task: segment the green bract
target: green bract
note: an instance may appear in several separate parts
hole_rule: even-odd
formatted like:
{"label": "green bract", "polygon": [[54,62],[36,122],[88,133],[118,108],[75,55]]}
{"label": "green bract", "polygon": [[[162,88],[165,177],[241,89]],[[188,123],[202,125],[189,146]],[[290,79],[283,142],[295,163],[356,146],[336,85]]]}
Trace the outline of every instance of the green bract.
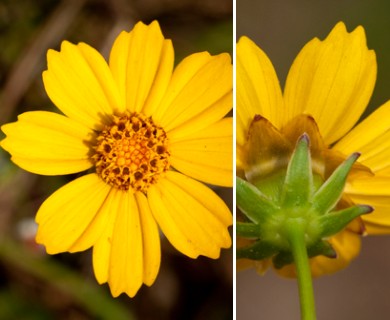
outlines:
{"label": "green bract", "polygon": [[340,210],[334,210],[341,197],[348,175],[359,154],[355,152],[339,166],[324,183],[317,175],[313,175],[308,134],[303,134],[299,139],[290,159],[286,170],[282,170],[265,179],[251,183],[237,177],[237,203],[239,208],[249,221],[243,222],[237,222],[237,235],[255,241],[252,245],[237,250],[237,258],[248,258],[254,260],[260,260],[272,257],[274,265],[277,269],[293,262],[289,234],[291,226],[298,227],[303,232],[306,246],[309,257],[324,255],[331,258],[336,257],[336,253],[326,239],[342,230],[350,222],[354,219],[373,210],[370,206],[359,205]]}

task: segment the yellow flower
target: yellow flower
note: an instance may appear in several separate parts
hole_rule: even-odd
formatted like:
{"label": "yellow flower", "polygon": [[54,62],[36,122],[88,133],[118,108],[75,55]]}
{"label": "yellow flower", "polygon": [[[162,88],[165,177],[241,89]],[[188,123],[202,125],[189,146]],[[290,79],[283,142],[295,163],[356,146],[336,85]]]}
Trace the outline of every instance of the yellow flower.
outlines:
{"label": "yellow flower", "polygon": [[[242,36],[237,46],[237,166],[238,174],[250,179],[261,177],[284,168],[298,138],[305,132],[310,135],[313,169],[322,182],[349,155],[355,152],[361,153],[358,164],[354,165],[349,177],[342,197],[337,205],[342,208],[355,204],[364,204],[372,206],[376,211],[355,220],[342,231],[329,239],[337,254],[335,260],[320,255],[311,260],[312,275],[316,276],[334,272],[347,266],[351,260],[357,256],[360,250],[361,234],[385,234],[390,232],[390,102],[386,103],[353,129],[365,109],[372,94],[376,78],[376,62],[375,53],[367,48],[363,27],[359,27],[349,34],[343,23],[338,23],[323,42],[316,38],[305,45],[295,60],[289,72],[283,94],[280,87],[276,73],[270,61],[263,51],[247,38]],[[260,129],[261,141],[251,144],[252,150],[248,150],[248,131],[254,119]],[[278,270],[282,275],[294,276],[294,268],[290,265]],[[269,262],[257,262],[258,271],[263,273]],[[249,261],[242,260],[240,264],[247,265]]]}
{"label": "yellow flower", "polygon": [[122,32],[117,38],[111,51],[108,65],[98,52],[84,43],[74,44],[64,41],[60,51],[48,50],[48,68],[43,74],[45,88],[50,99],[65,115],[43,111],[27,112],[19,116],[17,122],[5,125],[1,128],[7,136],[0,145],[12,155],[12,161],[24,169],[34,173],[48,175],[63,175],[89,170],[86,174],[65,185],[48,198],[41,206],[35,219],[39,225],[36,241],[46,246],[49,254],[83,251],[93,246],[93,266],[98,283],[108,283],[114,297],[124,292],[133,298],[142,284],[152,285],[158,273],[161,253],[158,227],[177,250],[192,258],[202,255],[215,259],[219,257],[220,249],[231,247],[231,239],[227,227],[233,223],[230,210],[215,193],[199,181],[222,186],[232,186],[232,118],[223,118],[232,107],[232,70],[230,56],[226,54],[212,56],[206,52],[190,55],[173,70],[174,54],[171,41],[163,37],[159,25],[156,21],[148,25],[139,22],[130,33]]}

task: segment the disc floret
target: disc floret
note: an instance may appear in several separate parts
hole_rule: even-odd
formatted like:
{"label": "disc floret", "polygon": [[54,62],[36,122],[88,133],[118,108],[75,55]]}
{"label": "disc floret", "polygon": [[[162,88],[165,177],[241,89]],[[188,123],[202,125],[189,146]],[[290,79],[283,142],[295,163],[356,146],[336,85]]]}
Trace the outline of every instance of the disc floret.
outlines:
{"label": "disc floret", "polygon": [[161,175],[169,169],[170,165],[170,154],[168,148],[168,138],[163,128],[155,124],[151,118],[138,113],[133,113],[127,112],[120,116],[113,116],[111,125],[106,125],[98,135],[93,157],[95,164],[97,174],[108,184],[120,190],[129,190],[145,192],[152,184],[156,183]]}

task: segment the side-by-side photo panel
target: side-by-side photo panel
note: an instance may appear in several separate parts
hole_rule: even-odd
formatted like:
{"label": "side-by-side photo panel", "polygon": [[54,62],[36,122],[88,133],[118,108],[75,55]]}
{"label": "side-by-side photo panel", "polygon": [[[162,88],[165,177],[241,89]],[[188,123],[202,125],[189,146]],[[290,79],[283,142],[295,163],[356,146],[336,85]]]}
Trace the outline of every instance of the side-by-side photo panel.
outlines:
{"label": "side-by-side photo panel", "polygon": [[234,179],[233,130],[233,0],[179,0],[160,1],[100,0],[28,1],[1,1],[0,8],[0,230],[0,319],[108,319],[112,320],[147,319],[233,319],[233,183]]}
{"label": "side-by-side photo panel", "polygon": [[236,316],[238,320],[261,319],[385,319],[390,311],[388,296],[390,284],[390,128],[390,107],[388,86],[390,81],[390,44],[386,30],[390,27],[388,16],[390,5],[385,1],[370,3],[362,0],[338,2],[278,1],[259,1],[241,0],[236,3],[236,149],[236,201],[237,205],[236,232],[237,273],[236,278]]}

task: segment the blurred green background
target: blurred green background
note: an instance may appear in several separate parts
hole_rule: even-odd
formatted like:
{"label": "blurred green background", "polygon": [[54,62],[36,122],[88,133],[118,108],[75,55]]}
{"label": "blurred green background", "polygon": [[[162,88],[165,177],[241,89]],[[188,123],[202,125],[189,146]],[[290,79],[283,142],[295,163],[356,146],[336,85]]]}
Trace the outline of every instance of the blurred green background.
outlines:
{"label": "blurred green background", "polygon": [[[100,286],[96,283],[91,266],[91,252],[48,256],[42,247],[37,246],[34,241],[35,230],[34,217],[41,203],[53,192],[75,176],[49,177],[30,174],[18,168],[9,161],[9,155],[0,149],[0,319],[77,319],[232,319],[232,250],[224,250],[220,260],[201,258],[194,260],[185,257],[173,249],[164,238],[162,242],[163,252],[161,270],[156,282],[151,288],[143,287],[133,300],[122,294],[118,299],[112,299],[107,285]],[[159,21],[165,36],[173,40],[177,62],[191,53],[206,50],[214,54],[222,52],[232,52],[232,14],[233,6],[231,0],[67,0],[60,1],[46,0],[0,0],[0,125],[15,120],[18,114],[30,110],[56,110],[46,95],[42,84],[41,73],[46,67],[46,51],[50,48],[58,49],[62,40],[68,40],[75,43],[83,41],[98,49],[107,57],[113,41],[121,30],[130,30],[136,21],[150,22],[155,19]],[[217,191],[231,207],[232,190],[217,187]]]}
{"label": "blurred green background", "polygon": [[[369,48],[376,51],[378,65],[378,76],[375,90],[365,116],[390,98],[390,39],[389,35],[390,25],[390,2],[386,0],[335,0],[323,1],[301,0],[279,0],[269,1],[237,0],[237,38],[245,34],[255,41],[269,56],[283,85],[290,65],[301,48],[314,37],[324,38],[338,21],[344,21],[351,32],[359,24],[364,27],[367,35]],[[346,269],[333,275],[323,277],[314,281],[318,319],[344,320],[348,319],[361,320],[374,319],[379,320],[390,319],[390,236],[384,237],[367,237],[362,240],[362,250],[360,256]],[[267,320],[280,319],[299,320],[299,302],[296,282],[278,277],[271,269],[262,277],[256,274],[253,269],[237,273],[237,320],[258,319]]]}

